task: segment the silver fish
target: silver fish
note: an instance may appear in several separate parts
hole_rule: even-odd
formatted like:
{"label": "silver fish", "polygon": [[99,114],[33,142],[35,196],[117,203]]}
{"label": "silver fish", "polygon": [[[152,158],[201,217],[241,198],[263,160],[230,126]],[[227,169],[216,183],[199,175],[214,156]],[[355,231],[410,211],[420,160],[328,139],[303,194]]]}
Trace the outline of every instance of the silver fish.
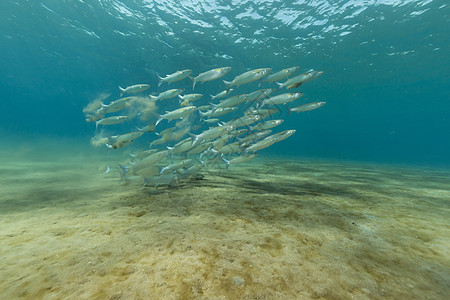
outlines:
{"label": "silver fish", "polygon": [[226,134],[213,141],[213,143],[212,148],[217,149],[219,149],[223,147],[233,136],[229,134]]}
{"label": "silver fish", "polygon": [[264,82],[274,82],[282,80],[290,76],[296,72],[299,68],[299,66],[295,66],[293,67],[287,68],[273,74],[269,75],[262,80]]}
{"label": "silver fish", "polygon": [[140,131],[147,132],[151,132],[155,131],[155,126],[154,124],[150,124],[141,128],[137,128],[139,132]]}
{"label": "silver fish", "polygon": [[162,144],[166,143],[170,141],[173,133],[176,129],[176,127],[172,127],[164,130],[160,133],[159,134],[155,132],[158,136],[162,136],[159,139],[155,140],[150,143],[150,146]]}
{"label": "silver fish", "polygon": [[262,122],[250,128],[253,131],[257,131],[269,129],[277,126],[283,123],[284,121],[283,119],[279,119],[277,120],[270,120]]}
{"label": "silver fish", "polygon": [[119,168],[120,167],[122,171],[121,176],[122,179],[129,173],[136,175],[136,174],[141,175],[144,173],[153,172],[154,164],[163,159],[169,154],[169,150],[163,150],[147,156],[141,160],[135,163],[131,166],[130,167],[119,164]]}
{"label": "silver fish", "polygon": [[296,88],[305,83],[317,78],[324,73],[321,71],[310,70],[306,72],[287,80],[286,82],[282,83],[277,83],[280,89],[284,87],[287,87],[287,89]]}
{"label": "silver fish", "polygon": [[242,150],[240,145],[239,142],[235,142],[233,143],[227,144],[221,147],[222,148],[215,149],[216,151],[214,152],[221,154],[226,154],[238,152],[241,152]]}
{"label": "silver fish", "polygon": [[109,117],[101,119],[96,121],[96,126],[101,125],[111,125],[121,123],[129,119],[129,117],[127,116],[111,116],[113,117]]}
{"label": "silver fish", "polygon": [[143,91],[149,88],[151,86],[147,84],[137,84],[135,85],[129,86],[125,88],[123,88],[119,86],[120,96],[121,96],[126,93],[138,93]]}
{"label": "silver fish", "polygon": [[238,86],[258,80],[262,78],[270,73],[272,69],[270,68],[259,68],[261,69],[256,69],[248,71],[242,74],[237,76],[230,82],[224,81],[225,84],[227,89],[231,89],[234,86]]}
{"label": "silver fish", "polygon": [[180,105],[183,106],[189,106],[193,100],[194,101],[195,101],[202,98],[203,96],[203,94],[187,94],[183,96],[179,95],[178,96],[180,99]]}
{"label": "silver fish", "polygon": [[203,111],[211,109],[211,105],[202,105],[204,106],[200,106],[199,105],[198,110]]}
{"label": "silver fish", "polygon": [[266,97],[275,92],[275,89],[271,88],[267,89],[263,89],[253,92],[247,95],[246,102],[257,101],[261,99]]}
{"label": "silver fish", "polygon": [[201,141],[207,139],[213,139],[226,134],[235,129],[235,126],[230,125],[227,125],[223,126],[213,127],[197,135],[191,134],[190,135],[192,139],[192,144],[194,145],[199,141]]}
{"label": "silver fish", "polygon": [[226,165],[227,170],[228,168],[231,164],[236,164],[243,163],[249,161],[253,159],[257,156],[257,153],[252,153],[250,154],[246,154],[239,156],[236,157],[230,160],[226,160],[226,159],[222,157],[222,158]]}
{"label": "silver fish", "polygon": [[194,101],[202,98],[203,96],[203,94],[187,94],[183,96],[182,95],[178,95],[179,99],[180,97],[180,102],[183,101]]}
{"label": "silver fish", "polygon": [[213,146],[213,142],[204,142],[199,144],[192,149],[187,152],[188,155],[197,154],[201,153],[205,151]]}
{"label": "silver fish", "polygon": [[263,119],[268,117],[272,115],[273,114],[278,112],[278,109],[250,109],[244,113],[246,114],[244,115],[257,115],[262,116]]}
{"label": "silver fish", "polygon": [[210,119],[203,119],[204,122],[209,123],[217,123],[221,120],[217,118],[212,118]]}
{"label": "silver fish", "polygon": [[141,151],[135,154],[131,154],[130,152],[130,156],[137,160],[140,160],[148,156],[157,152],[159,150],[154,149],[151,149],[147,150]]}
{"label": "silver fish", "polygon": [[152,166],[157,162],[163,159],[170,153],[169,150],[163,150],[148,156],[143,159],[134,166],[135,169],[143,168],[145,167]]}
{"label": "silver fish", "polygon": [[170,120],[179,119],[184,117],[190,114],[196,110],[197,108],[194,106],[186,106],[188,107],[183,107],[166,113],[166,114],[160,116],[155,125],[156,127],[162,119]]}
{"label": "silver fish", "polygon": [[200,74],[191,80],[193,80],[193,89],[194,89],[197,82],[207,82],[215,80],[222,77],[228,73],[231,69],[231,67],[221,67],[223,68],[218,68],[207,71]]}
{"label": "silver fish", "polygon": [[182,88],[180,89],[174,89],[168,90],[159,94],[158,96],[154,96],[150,95],[150,97],[154,102],[161,100],[172,98],[177,96],[184,92],[184,89]]}
{"label": "silver fish", "polygon": [[256,122],[257,122],[262,119],[262,117],[258,115],[244,115],[244,116],[227,122],[226,124],[229,125],[233,125],[237,127],[247,126]]}
{"label": "silver fish", "polygon": [[97,113],[104,115],[104,114],[109,113],[113,113],[119,111],[130,105],[131,101],[137,99],[137,97],[124,97],[111,102],[109,105],[102,104],[102,107],[97,110]]}
{"label": "silver fish", "polygon": [[264,138],[270,134],[271,134],[272,130],[265,130],[263,131],[258,131],[248,135],[242,138],[238,138],[240,145],[242,145],[250,141],[255,141]]}
{"label": "silver fish", "polygon": [[179,81],[189,76],[192,72],[192,70],[191,69],[188,69],[184,70],[178,71],[163,78],[159,76],[158,77],[159,81],[158,86],[165,82],[170,83]]}
{"label": "silver fish", "polygon": [[191,164],[192,160],[193,159],[187,159],[185,160],[170,164],[166,166],[161,169],[160,174],[164,174],[164,173],[180,169],[185,167]]}
{"label": "silver fish", "polygon": [[176,154],[183,153],[188,151],[194,147],[192,144],[191,138],[187,138],[179,142],[172,147],[167,147],[171,152],[171,154]]}
{"label": "silver fish", "polygon": [[267,105],[272,105],[283,104],[294,101],[304,95],[300,92],[297,93],[290,93],[280,94],[270,98],[263,100],[261,104],[261,107]]}
{"label": "silver fish", "polygon": [[237,106],[242,103],[246,101],[247,95],[248,94],[243,94],[239,95],[233,96],[227,99],[222,101],[218,104],[209,103],[213,106],[214,110],[215,109],[228,107]]}
{"label": "silver fish", "polygon": [[267,137],[261,141],[258,142],[254,144],[247,148],[246,147],[246,152],[254,152],[268,147],[289,137],[294,134],[296,130],[285,130],[287,131],[280,132]]}
{"label": "silver fish", "polygon": [[215,95],[210,95],[212,99],[213,100],[218,98],[222,98],[230,94],[234,89],[228,89],[230,90],[225,90]]}
{"label": "silver fish", "polygon": [[293,135],[296,131],[297,130],[284,130],[286,131],[279,132],[272,135],[266,138],[269,139],[275,140],[275,142],[278,142],[283,140]]}
{"label": "silver fish", "polygon": [[142,131],[136,131],[138,132],[133,132],[116,136],[112,136],[109,140],[108,143],[111,147],[113,149],[119,149],[124,147],[130,144],[135,140],[140,137],[146,132]]}
{"label": "silver fish", "polygon": [[201,117],[217,117],[228,113],[234,111],[238,109],[238,107],[222,107],[213,110],[209,110],[205,112],[203,112],[199,111]]}
{"label": "silver fish", "polygon": [[322,101],[323,102],[314,102],[301,105],[292,108],[288,108],[289,112],[303,112],[313,110],[321,107],[325,105],[327,103]]}

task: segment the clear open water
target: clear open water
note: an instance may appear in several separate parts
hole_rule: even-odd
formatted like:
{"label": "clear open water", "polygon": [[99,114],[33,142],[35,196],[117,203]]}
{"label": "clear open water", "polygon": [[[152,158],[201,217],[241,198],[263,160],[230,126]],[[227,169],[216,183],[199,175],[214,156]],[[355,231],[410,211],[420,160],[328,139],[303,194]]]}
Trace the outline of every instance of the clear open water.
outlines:
{"label": "clear open water", "polygon": [[[111,93],[113,98],[118,96],[118,85],[125,86],[142,82],[157,86],[157,74],[164,75],[189,67],[196,74],[218,66],[233,66],[226,80],[250,69],[270,66],[274,71],[298,64],[302,70],[314,69],[325,71],[322,77],[304,86],[305,100],[328,102],[324,108],[287,120],[283,127],[300,129],[296,135],[265,152],[311,157],[442,166],[450,165],[450,88],[450,8],[446,1],[209,1],[68,1],[21,1],[5,0],[0,3],[1,103],[0,133],[27,138],[34,135],[90,139],[95,129],[84,121],[81,108],[102,93]],[[211,92],[219,92],[218,84]]]}

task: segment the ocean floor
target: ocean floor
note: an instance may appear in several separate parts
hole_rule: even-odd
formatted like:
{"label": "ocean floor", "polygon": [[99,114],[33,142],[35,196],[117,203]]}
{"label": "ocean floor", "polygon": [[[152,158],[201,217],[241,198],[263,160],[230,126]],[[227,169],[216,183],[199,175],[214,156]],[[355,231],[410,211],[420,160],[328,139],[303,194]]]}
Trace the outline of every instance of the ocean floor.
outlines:
{"label": "ocean floor", "polygon": [[173,188],[141,188],[135,185],[119,184],[116,172],[102,173],[112,157],[82,155],[43,159],[15,159],[2,155],[0,170],[0,299],[351,299],[445,299],[450,293],[450,171],[357,163],[269,158],[260,157],[248,163],[213,169],[203,173],[204,178],[190,181]]}

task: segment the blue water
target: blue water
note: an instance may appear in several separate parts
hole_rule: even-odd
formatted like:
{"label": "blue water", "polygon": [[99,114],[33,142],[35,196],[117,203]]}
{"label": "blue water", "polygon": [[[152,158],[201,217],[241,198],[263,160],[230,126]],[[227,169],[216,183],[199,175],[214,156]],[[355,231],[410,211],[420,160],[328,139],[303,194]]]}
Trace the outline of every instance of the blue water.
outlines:
{"label": "blue water", "polygon": [[[415,0],[403,1],[374,0],[358,1],[189,1],[46,0],[3,0],[0,4],[0,112],[0,134],[25,139],[32,137],[75,138],[88,141],[96,128],[85,122],[81,109],[101,93],[111,93],[118,97],[118,85],[125,86],[137,83],[157,84],[157,74],[165,75],[186,68],[193,69],[195,74],[220,66],[230,66],[234,69],[225,79],[229,79],[249,69],[267,67],[277,70],[296,65],[304,69],[324,70],[324,75],[304,86],[305,100],[327,101],[327,105],[318,110],[289,117],[280,129],[298,129],[294,136],[263,151],[268,154],[308,157],[441,166],[450,166],[450,6],[448,1]],[[224,87],[215,81],[206,90],[214,94]]]}

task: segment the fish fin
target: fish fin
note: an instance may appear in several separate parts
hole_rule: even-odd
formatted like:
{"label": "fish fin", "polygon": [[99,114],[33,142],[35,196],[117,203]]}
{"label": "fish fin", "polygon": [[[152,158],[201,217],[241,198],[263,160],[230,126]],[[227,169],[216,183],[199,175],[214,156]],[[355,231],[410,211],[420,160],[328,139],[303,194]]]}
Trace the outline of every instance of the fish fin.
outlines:
{"label": "fish fin", "polygon": [[163,82],[163,78],[158,75],[160,74],[156,74],[158,78],[158,88]]}
{"label": "fish fin", "polygon": [[215,104],[211,102],[208,103],[210,104],[212,109],[214,110],[212,111],[216,111],[218,107],[219,104]]}
{"label": "fish fin", "polygon": [[194,134],[190,133],[188,133],[190,136],[192,140],[192,145],[194,146],[198,141],[198,136]]}
{"label": "fish fin", "polygon": [[172,150],[173,152],[174,147],[172,147],[166,146],[166,147],[169,151],[171,155],[173,155]]}
{"label": "fish fin", "polygon": [[279,92],[283,85],[283,83],[275,82],[277,84],[277,88],[276,91]]}
{"label": "fish fin", "polygon": [[111,170],[110,166],[108,165],[106,168],[105,173],[104,171],[105,174],[110,172]]}
{"label": "fish fin", "polygon": [[129,171],[129,167],[124,166],[120,164],[118,164],[120,168],[121,172],[121,177],[119,182],[123,182],[123,179],[124,181],[126,175]]}
{"label": "fish fin", "polygon": [[190,76],[188,76],[191,80],[193,83],[192,90],[196,89],[195,88],[196,82],[194,77]]}
{"label": "fish fin", "polygon": [[288,111],[288,115],[292,114],[290,113],[292,112],[290,107],[286,104],[285,103],[285,107],[286,107]]}
{"label": "fish fin", "polygon": [[223,155],[222,153],[221,158],[225,163],[226,164],[226,168],[227,170],[230,164],[230,161],[225,159],[223,156]]}
{"label": "fish fin", "polygon": [[167,170],[167,166],[165,167],[164,167],[160,169],[160,173],[158,174],[162,175],[165,170]]}
{"label": "fish fin", "polygon": [[223,80],[224,83],[226,87],[226,90],[230,90],[232,86],[231,82],[230,82]]}
{"label": "fish fin", "polygon": [[120,98],[125,92],[125,89],[119,86],[118,86],[120,94]]}
{"label": "fish fin", "polygon": [[160,115],[155,124],[155,128],[163,119]]}

